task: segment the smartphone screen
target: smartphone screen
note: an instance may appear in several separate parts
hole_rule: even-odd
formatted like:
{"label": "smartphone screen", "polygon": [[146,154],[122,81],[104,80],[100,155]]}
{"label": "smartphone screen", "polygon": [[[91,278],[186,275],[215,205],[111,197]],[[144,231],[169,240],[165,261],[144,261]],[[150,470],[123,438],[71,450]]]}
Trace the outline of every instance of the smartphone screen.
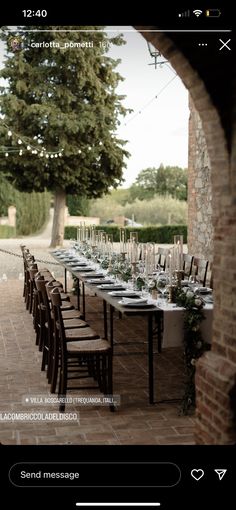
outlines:
{"label": "smartphone screen", "polygon": [[75,8],[16,10],[13,14],[6,8],[0,32],[0,154],[0,239],[1,349],[0,436],[2,485],[10,508],[17,504],[25,508],[83,508],[204,508],[210,504],[217,509],[235,507],[232,493],[235,476],[236,425],[235,421],[236,327],[235,307],[236,249],[235,220],[234,116],[233,29],[230,7],[204,5],[201,9],[158,7],[157,12],[127,16],[88,12],[84,16]]}

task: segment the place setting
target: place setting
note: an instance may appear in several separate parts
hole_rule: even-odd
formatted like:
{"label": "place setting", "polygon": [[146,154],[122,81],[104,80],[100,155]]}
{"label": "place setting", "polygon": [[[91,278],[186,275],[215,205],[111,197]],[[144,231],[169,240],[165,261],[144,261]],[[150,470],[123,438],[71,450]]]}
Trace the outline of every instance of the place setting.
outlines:
{"label": "place setting", "polygon": [[151,308],[155,306],[154,304],[149,302],[148,299],[144,298],[131,298],[123,297],[122,300],[118,301],[118,303],[126,307],[141,308]]}

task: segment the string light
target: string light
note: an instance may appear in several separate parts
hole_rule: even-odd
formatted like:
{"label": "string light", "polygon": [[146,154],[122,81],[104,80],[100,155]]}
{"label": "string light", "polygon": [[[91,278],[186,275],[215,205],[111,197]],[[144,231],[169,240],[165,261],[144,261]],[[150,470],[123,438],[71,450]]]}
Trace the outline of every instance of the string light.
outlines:
{"label": "string light", "polygon": [[164,91],[178,75],[175,72],[175,76],[172,77],[160,90],[154,97],[150,100],[139,110],[134,114],[133,113],[132,117],[123,123],[123,126],[126,126],[131,122],[139,115],[154,101],[159,98],[159,97]]}
{"label": "string light", "polygon": [[[39,148],[37,145],[37,148],[33,145],[28,142],[29,141],[21,137],[15,132],[10,129],[8,125],[3,122],[2,124],[7,130],[7,134],[10,139],[14,136],[17,140],[17,144],[20,145],[25,145],[25,147],[31,154],[38,155],[41,157],[45,157],[47,158],[53,156],[53,158],[57,156],[58,158],[58,156],[62,157],[62,153],[64,149],[60,149],[55,151],[46,151],[45,147],[43,147]],[[10,153],[15,154],[13,153],[18,154],[22,157],[23,153],[22,149],[18,149],[11,146],[8,147],[0,146],[0,154],[3,153],[5,154],[5,157],[8,157]],[[34,138],[38,143],[39,144],[41,143],[39,138],[35,134]]]}

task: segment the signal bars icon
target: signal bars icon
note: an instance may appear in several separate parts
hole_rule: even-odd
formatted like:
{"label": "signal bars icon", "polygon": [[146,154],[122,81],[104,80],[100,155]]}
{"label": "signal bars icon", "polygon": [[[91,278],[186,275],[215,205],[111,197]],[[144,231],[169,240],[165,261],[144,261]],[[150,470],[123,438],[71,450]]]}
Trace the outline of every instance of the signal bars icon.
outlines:
{"label": "signal bars icon", "polygon": [[190,10],[188,10],[182,13],[180,13],[179,12],[178,17],[190,17]]}

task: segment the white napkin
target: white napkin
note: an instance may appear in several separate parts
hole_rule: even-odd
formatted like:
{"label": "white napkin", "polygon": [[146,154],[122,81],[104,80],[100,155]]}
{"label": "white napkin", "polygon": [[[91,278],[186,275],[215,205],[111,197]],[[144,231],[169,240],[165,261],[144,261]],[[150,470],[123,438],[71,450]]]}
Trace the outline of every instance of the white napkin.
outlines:
{"label": "white napkin", "polygon": [[126,298],[123,297],[122,302],[122,304],[134,304],[147,303],[147,299],[143,298],[134,299]]}

